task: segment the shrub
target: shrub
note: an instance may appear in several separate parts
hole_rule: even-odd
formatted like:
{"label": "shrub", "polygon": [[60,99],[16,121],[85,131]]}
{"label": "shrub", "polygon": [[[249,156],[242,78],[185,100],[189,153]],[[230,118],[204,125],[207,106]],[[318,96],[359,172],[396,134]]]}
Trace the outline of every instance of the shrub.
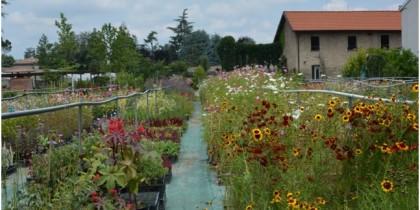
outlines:
{"label": "shrub", "polygon": [[206,77],[206,73],[203,67],[202,66],[198,66],[200,67],[197,67],[193,75],[193,88],[197,89],[199,85],[200,82],[203,81]]}
{"label": "shrub", "polygon": [[366,76],[371,77],[401,77],[405,76],[410,77],[417,77],[418,73],[418,59],[411,51],[403,49],[360,49],[349,58],[343,69],[343,76],[348,77],[357,77],[361,76],[362,70],[365,68]]}

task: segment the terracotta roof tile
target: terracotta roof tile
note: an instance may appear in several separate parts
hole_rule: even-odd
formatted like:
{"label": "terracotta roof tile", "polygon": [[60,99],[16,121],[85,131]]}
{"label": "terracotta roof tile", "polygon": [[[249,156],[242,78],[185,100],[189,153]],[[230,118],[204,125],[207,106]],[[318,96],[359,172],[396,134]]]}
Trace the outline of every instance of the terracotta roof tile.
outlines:
{"label": "terracotta roof tile", "polygon": [[401,31],[401,15],[399,11],[285,11],[284,16],[289,22],[294,31],[351,31],[355,30],[360,31],[364,30],[373,31]]}

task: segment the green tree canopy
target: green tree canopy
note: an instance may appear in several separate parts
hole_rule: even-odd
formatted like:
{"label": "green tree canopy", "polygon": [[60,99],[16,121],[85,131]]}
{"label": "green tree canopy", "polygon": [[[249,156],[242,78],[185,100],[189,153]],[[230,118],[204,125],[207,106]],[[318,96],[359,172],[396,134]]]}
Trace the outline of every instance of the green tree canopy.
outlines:
{"label": "green tree canopy", "polygon": [[210,40],[208,34],[204,31],[203,30],[193,31],[192,33],[185,36],[180,52],[180,58],[185,61],[191,65],[195,65],[194,66],[199,64],[199,58],[202,57],[207,57],[207,52],[205,51],[209,48]]}
{"label": "green tree canopy", "polygon": [[182,15],[178,17],[178,18],[173,21],[177,21],[177,26],[173,27],[168,27],[168,29],[172,31],[174,35],[170,37],[170,43],[174,49],[176,53],[180,53],[179,52],[183,44],[184,39],[186,35],[191,34],[193,30],[193,25],[192,27],[193,22],[189,22],[188,20],[188,16],[187,9],[184,9]]}
{"label": "green tree canopy", "polygon": [[111,47],[112,51],[111,58],[111,62],[113,71],[118,72],[124,71],[129,72],[134,72],[138,71],[139,67],[139,62],[140,56],[137,52],[136,45],[137,47],[136,37],[130,34],[130,33],[125,25],[121,25],[118,29],[115,39]]}
{"label": "green tree canopy", "polygon": [[60,13],[60,20],[55,21],[55,24],[58,28],[57,35],[58,33],[58,41],[56,51],[56,56],[58,60],[58,64],[60,68],[69,69],[77,69],[76,62],[76,56],[78,49],[76,37],[75,33],[72,29],[72,25],[68,23],[66,18],[63,13]]}
{"label": "green tree canopy", "polygon": [[220,58],[222,67],[223,69],[228,71],[233,70],[236,61],[235,58],[235,39],[231,36],[224,36],[220,41],[217,47],[217,52]]}

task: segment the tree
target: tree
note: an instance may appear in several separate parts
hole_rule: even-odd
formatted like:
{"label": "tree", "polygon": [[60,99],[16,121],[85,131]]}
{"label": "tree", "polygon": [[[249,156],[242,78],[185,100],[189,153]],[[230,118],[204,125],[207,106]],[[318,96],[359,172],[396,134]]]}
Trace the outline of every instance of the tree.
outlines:
{"label": "tree", "polygon": [[90,32],[83,32],[81,33],[76,35],[77,47],[77,51],[75,55],[75,61],[77,64],[77,69],[79,73],[84,73],[88,71],[88,67],[90,62],[88,55],[89,46],[87,45],[89,44]]}
{"label": "tree", "polygon": [[24,57],[25,59],[27,58],[31,58],[36,57],[36,55],[35,48],[30,47],[32,48],[27,48],[24,53]]}
{"label": "tree", "polygon": [[13,66],[13,65],[15,61],[13,57],[14,56],[3,54],[2,55],[2,67],[9,67]]}
{"label": "tree", "polygon": [[254,40],[252,38],[245,36],[243,37],[238,38],[237,43],[238,44],[245,44],[254,45],[256,44]]}
{"label": "tree", "polygon": [[185,61],[191,65],[198,65],[199,63],[199,58],[202,57],[206,57],[207,55],[206,50],[207,50],[210,43],[210,40],[208,35],[204,30],[193,31],[192,33],[185,36],[180,52],[180,58]]}
{"label": "tree", "polygon": [[221,60],[221,64],[223,69],[228,70],[226,71],[233,70],[235,63],[235,39],[231,36],[224,36],[220,41],[217,47],[217,52]]}
{"label": "tree", "polygon": [[88,61],[87,70],[91,73],[96,74],[94,73],[106,72],[107,67],[107,49],[106,45],[102,31],[99,31],[95,29],[93,29],[93,31],[90,35],[88,39],[87,53],[87,57]]}
{"label": "tree", "polygon": [[103,37],[102,37],[105,44],[106,50],[106,71],[111,71],[111,66],[112,48],[113,44],[117,36],[118,29],[113,26],[109,23],[108,24],[104,24],[101,29],[101,33]]}
{"label": "tree", "polygon": [[221,38],[219,35],[215,34],[210,37],[210,42],[206,51],[207,56],[209,64],[210,65],[218,65],[220,64],[220,60],[219,56],[217,52],[217,46],[219,43],[221,39]]}
{"label": "tree", "polygon": [[76,67],[76,56],[75,58],[77,51],[77,42],[75,34],[72,30],[72,25],[67,22],[67,18],[65,17],[63,13],[60,13],[60,19],[59,21],[55,21],[55,24],[58,28],[58,32],[57,30],[58,36],[57,53],[56,57],[57,56],[59,67],[67,69],[75,69]]}
{"label": "tree", "polygon": [[157,33],[158,32],[152,31],[148,34],[148,35],[146,39],[144,39],[144,41],[146,45],[150,45],[149,50],[152,58],[154,57],[154,53],[157,47],[157,41],[158,41],[156,37]]}
{"label": "tree", "polygon": [[111,57],[111,62],[112,68],[114,72],[119,72],[124,71],[133,73],[139,70],[139,62],[140,56],[137,52],[136,45],[137,47],[136,38],[130,34],[126,26],[125,25],[121,25],[118,30],[115,39],[112,44],[111,49],[112,50]]}
{"label": "tree", "polygon": [[53,44],[49,43],[48,40],[47,36],[44,34],[43,33],[38,43],[38,45],[36,49],[35,57],[38,59],[38,63],[41,68],[51,68],[53,64],[52,63],[52,52]]}
{"label": "tree", "polygon": [[187,20],[188,18],[187,9],[184,9],[182,15],[180,16],[177,19],[173,20],[179,24],[175,27],[168,27],[168,29],[172,31],[175,35],[170,37],[170,43],[174,49],[176,53],[180,53],[179,52],[182,46],[185,36],[192,33],[193,29],[192,23]]}
{"label": "tree", "polygon": [[207,76],[205,71],[203,67],[202,66],[198,66],[200,67],[197,67],[193,74],[193,79],[192,77],[193,82],[193,86],[196,90],[199,86],[199,85],[206,77]]}

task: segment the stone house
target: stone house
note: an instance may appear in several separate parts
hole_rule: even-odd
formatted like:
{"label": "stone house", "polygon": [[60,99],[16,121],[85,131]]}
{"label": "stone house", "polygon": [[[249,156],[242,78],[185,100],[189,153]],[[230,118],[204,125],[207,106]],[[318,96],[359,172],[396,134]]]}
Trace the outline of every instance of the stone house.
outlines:
{"label": "stone house", "polygon": [[32,90],[34,86],[36,78],[32,76],[43,72],[39,68],[38,63],[38,59],[34,58],[27,58],[20,60],[16,60],[13,66],[7,67],[2,68],[2,84],[3,88],[6,88],[12,90]]}
{"label": "stone house", "polygon": [[323,74],[329,77],[333,77],[341,75],[342,67],[350,56],[360,48],[401,48],[401,16],[399,11],[285,11],[282,16],[273,42],[280,42],[284,44],[283,53],[287,60],[287,68],[291,71],[302,72],[306,79],[320,79]]}
{"label": "stone house", "polygon": [[415,54],[419,57],[419,48],[418,50],[419,42],[419,7],[418,0],[408,0],[401,6],[400,6],[402,26],[402,47],[408,49],[409,49]]}

